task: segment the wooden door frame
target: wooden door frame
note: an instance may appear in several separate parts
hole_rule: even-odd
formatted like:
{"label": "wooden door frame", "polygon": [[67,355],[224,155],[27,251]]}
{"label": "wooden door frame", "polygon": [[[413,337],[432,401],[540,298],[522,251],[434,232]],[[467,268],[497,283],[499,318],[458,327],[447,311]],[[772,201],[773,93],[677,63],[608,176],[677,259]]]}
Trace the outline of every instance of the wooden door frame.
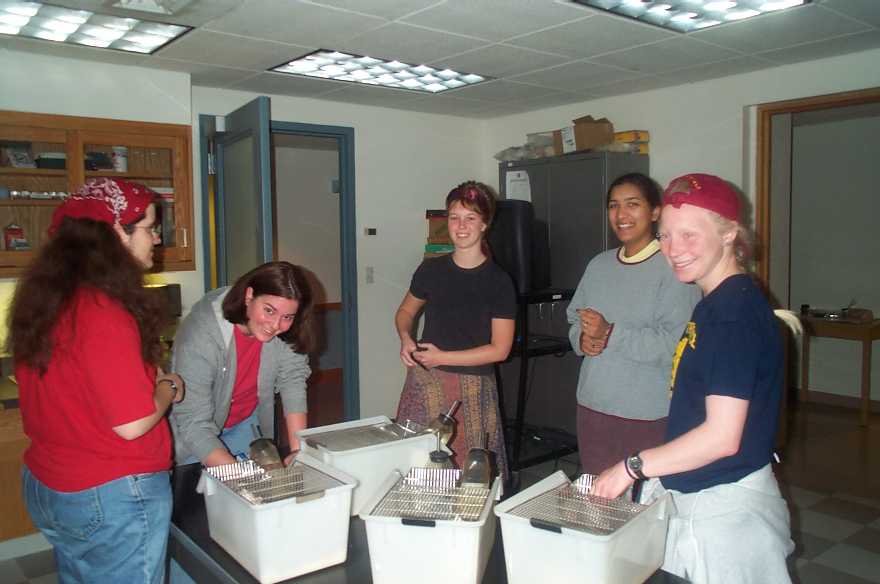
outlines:
{"label": "wooden door frame", "polygon": [[788,114],[880,102],[880,87],[762,104],[757,106],[757,126],[755,220],[756,233],[760,244],[756,257],[756,273],[769,290],[770,260],[770,220],[771,140],[772,116],[780,114]]}

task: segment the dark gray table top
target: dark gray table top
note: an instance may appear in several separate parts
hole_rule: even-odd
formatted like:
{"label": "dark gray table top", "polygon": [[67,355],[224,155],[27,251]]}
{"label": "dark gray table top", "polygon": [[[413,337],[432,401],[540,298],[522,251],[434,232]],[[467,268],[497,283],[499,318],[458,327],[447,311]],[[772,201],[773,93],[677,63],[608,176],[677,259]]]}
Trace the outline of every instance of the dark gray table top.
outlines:
{"label": "dark gray table top", "polygon": [[[195,491],[202,467],[197,463],[176,468],[173,475],[174,503],[169,554],[200,584],[259,584],[256,580],[234,559],[209,537],[204,497]],[[349,532],[348,557],[345,563],[285,581],[292,584],[368,584],[372,581],[368,546],[364,522],[355,516],[351,521]],[[493,548],[483,578],[483,584],[508,584],[503,552],[503,544],[499,525]],[[688,584],[685,580],[666,573],[660,570],[646,581],[650,584]]]}

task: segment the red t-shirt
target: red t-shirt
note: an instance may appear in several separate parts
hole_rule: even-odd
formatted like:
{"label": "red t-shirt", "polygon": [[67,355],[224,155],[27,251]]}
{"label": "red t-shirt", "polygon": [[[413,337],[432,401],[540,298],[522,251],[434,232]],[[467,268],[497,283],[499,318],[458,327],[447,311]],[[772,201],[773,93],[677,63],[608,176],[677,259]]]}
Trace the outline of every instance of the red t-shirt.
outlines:
{"label": "red t-shirt", "polygon": [[120,304],[99,291],[87,289],[79,291],[71,301],[71,306],[60,316],[52,333],[53,345],[52,356],[47,372],[42,376],[28,366],[16,366],[24,431],[32,441],[24,456],[24,462],[38,479],[54,490],[68,492],[83,490],[132,474],[155,472],[170,469],[172,461],[170,429],[165,418],[136,440],[125,440],[114,432],[113,427],[143,418],[155,412],[153,396],[156,371],[142,360],[140,337],[136,321]]}
{"label": "red t-shirt", "polygon": [[257,385],[262,343],[254,337],[246,335],[240,331],[238,325],[233,325],[236,348],[236,378],[234,384],[229,413],[223,428],[232,427],[249,417],[257,407],[258,401]]}

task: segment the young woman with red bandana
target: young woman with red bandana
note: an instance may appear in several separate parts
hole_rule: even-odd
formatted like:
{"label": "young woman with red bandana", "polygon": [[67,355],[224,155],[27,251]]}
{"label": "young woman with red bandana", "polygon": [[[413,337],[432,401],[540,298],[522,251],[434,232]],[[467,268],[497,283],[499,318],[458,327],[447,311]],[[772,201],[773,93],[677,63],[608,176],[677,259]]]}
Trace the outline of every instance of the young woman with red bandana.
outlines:
{"label": "young woman with red bandana", "polygon": [[48,240],[18,284],[10,315],[10,347],[14,358],[24,430],[32,442],[24,456],[23,491],[31,518],[53,546],[60,582],[115,582],[159,584],[164,581],[165,561],[172,502],[169,475],[171,463],[171,436],[164,414],[172,403],[182,400],[185,388],[180,376],[159,372],[161,311],[156,299],[143,288],[143,272],[152,266],[152,247],[158,243],[155,193],[140,185],[117,179],[92,179],[54,212]]}
{"label": "young woman with red bandana", "polygon": [[[463,403],[455,416],[459,423],[450,447],[457,462],[462,462],[469,449],[480,446],[488,433],[488,449],[494,452],[500,476],[505,477],[507,470],[502,423],[493,364],[504,360],[510,352],[515,328],[516,298],[511,278],[491,259],[485,236],[494,215],[495,199],[489,188],[481,183],[469,181],[451,190],[446,199],[448,231],[454,246],[453,254],[424,260],[413,276],[410,287],[395,316],[395,325],[401,341],[400,358],[408,370],[397,413],[398,419],[407,419],[426,424],[448,409],[456,399]],[[420,312],[424,312],[424,327],[421,339],[417,343],[412,336],[415,322]]]}

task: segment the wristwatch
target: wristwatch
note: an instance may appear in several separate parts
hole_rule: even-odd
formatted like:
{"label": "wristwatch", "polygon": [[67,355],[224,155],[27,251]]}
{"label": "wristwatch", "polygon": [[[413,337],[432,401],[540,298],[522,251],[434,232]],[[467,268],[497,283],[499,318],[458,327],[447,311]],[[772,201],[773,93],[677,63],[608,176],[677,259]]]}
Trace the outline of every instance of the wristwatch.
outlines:
{"label": "wristwatch", "polygon": [[643,465],[643,461],[638,452],[636,452],[625,459],[625,464],[627,472],[633,479],[644,480],[648,478],[642,471]]}

